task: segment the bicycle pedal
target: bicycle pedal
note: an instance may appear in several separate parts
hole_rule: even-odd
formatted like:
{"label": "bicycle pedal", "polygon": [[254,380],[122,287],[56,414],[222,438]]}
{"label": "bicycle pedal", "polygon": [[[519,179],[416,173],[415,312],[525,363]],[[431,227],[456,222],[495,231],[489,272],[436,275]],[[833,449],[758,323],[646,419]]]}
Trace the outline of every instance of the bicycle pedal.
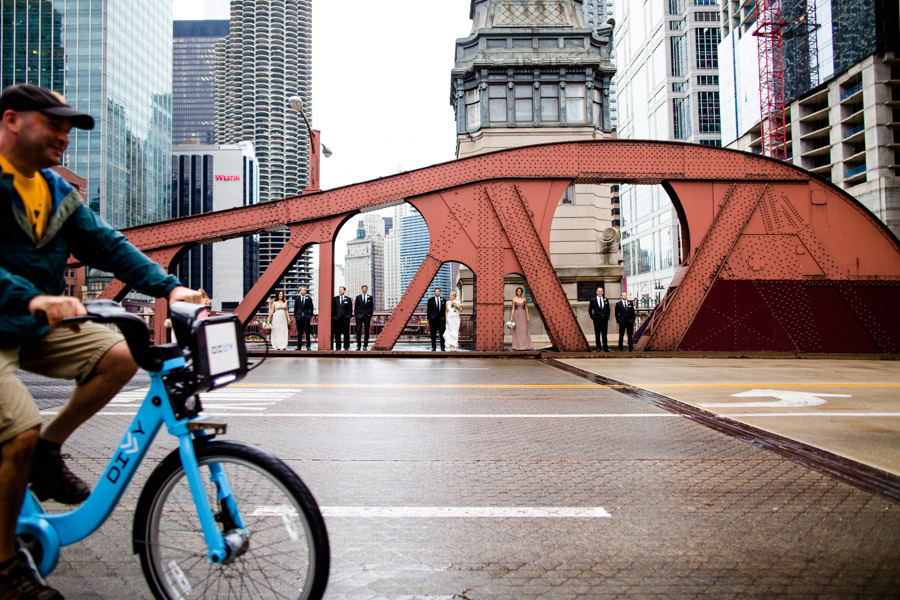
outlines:
{"label": "bicycle pedal", "polygon": [[195,420],[187,423],[187,429],[190,431],[194,431],[212,429],[213,431],[213,435],[222,435],[226,434],[227,428],[227,423],[203,420]]}

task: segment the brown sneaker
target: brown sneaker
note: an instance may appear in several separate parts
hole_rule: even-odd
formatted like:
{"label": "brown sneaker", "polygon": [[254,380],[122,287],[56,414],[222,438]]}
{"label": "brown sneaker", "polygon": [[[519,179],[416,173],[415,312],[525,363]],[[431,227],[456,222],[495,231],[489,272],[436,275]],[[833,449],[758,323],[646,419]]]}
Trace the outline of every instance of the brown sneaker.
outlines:
{"label": "brown sneaker", "polygon": [[31,465],[30,474],[31,489],[40,500],[52,499],[64,504],[75,505],[82,503],[91,493],[90,487],[80,478],[69,470],[64,461],[65,457],[70,459],[70,455],[56,452],[44,452],[36,451]]}
{"label": "brown sneaker", "polygon": [[0,600],[64,600],[63,596],[56,590],[46,585],[33,567],[27,555],[20,551],[12,565],[0,571]]}

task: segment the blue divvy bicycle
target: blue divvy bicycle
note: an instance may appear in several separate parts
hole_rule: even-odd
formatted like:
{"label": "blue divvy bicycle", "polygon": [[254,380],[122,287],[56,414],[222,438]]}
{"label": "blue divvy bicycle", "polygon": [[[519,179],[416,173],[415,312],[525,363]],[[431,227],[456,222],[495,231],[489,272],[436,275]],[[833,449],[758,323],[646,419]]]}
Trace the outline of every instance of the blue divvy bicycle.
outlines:
{"label": "blue divvy bicycle", "polygon": [[158,600],[246,598],[319,599],[326,589],[330,558],[327,531],[317,504],[304,483],[286,464],[267,452],[245,444],[213,440],[227,429],[225,424],[199,418],[202,409],[199,394],[243,378],[249,370],[241,325],[234,315],[197,319],[204,306],[176,302],[169,307],[178,343],[151,346],[145,321],[111,301],[86,302],[87,316],[73,319],[115,324],[121,330],[138,365],[150,373],[150,390],[88,499],[77,509],[64,513],[46,513],[32,493],[26,494],[17,529],[19,544],[29,550],[44,577],[57,565],[61,547],[80,541],[95,532],[111,514],[162,425],[179,440],[179,446],[157,466],[142,489],[133,520],[133,551],[139,555],[145,579]]}

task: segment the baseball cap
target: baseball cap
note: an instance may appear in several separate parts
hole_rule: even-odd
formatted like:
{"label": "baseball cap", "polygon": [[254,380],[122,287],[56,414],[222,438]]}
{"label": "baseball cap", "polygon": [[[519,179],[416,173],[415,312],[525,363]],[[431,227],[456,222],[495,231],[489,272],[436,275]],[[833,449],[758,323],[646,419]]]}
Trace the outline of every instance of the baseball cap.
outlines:
{"label": "baseball cap", "polygon": [[63,96],[52,91],[30,84],[18,84],[7,87],[0,95],[0,117],[7,110],[14,110],[19,112],[30,111],[38,111],[50,115],[65,117],[69,118],[73,126],[82,129],[89,130],[94,127],[94,119],[89,115],[79,112],[68,105]]}

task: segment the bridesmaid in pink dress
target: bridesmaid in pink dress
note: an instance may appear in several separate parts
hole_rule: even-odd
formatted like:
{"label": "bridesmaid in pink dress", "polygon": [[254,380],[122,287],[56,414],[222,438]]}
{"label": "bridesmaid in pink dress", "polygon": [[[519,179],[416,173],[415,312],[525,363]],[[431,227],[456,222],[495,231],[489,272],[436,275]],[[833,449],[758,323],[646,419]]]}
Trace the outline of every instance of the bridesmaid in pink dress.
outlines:
{"label": "bridesmaid in pink dress", "polygon": [[524,291],[521,286],[516,289],[516,297],[512,299],[511,312],[511,318],[515,322],[515,326],[512,332],[512,350],[532,350],[533,347],[529,331],[530,318],[528,311],[527,301],[524,295]]}

